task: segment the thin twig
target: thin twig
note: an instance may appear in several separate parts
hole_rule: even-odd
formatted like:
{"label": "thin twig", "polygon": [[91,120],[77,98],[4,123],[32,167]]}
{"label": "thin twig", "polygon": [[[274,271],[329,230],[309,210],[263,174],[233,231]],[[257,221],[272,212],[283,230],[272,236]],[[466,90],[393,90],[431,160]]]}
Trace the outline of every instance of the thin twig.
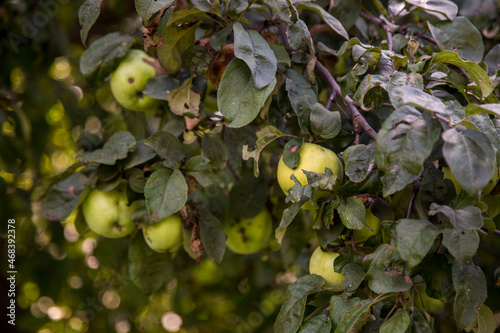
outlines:
{"label": "thin twig", "polygon": [[[345,96],[344,99],[345,104],[349,107],[352,115],[352,122],[355,127],[360,126],[372,139],[376,140],[377,136],[376,132],[361,114],[355,105],[355,103],[350,96]],[[342,96],[340,87],[331,74],[328,70],[321,62],[317,61],[316,64],[316,68],[319,73],[326,81],[330,89],[334,94],[335,98],[341,98]]]}
{"label": "thin twig", "polygon": [[[494,234],[498,236],[500,236],[500,230],[494,230],[493,233]],[[487,227],[484,225],[482,227],[483,230],[488,231],[489,231]]]}
{"label": "thin twig", "polygon": [[420,180],[418,179],[414,181],[413,190],[412,194],[408,208],[406,217],[408,220],[411,216],[411,211],[413,210],[414,202],[415,204],[416,195],[419,190],[420,186]]}

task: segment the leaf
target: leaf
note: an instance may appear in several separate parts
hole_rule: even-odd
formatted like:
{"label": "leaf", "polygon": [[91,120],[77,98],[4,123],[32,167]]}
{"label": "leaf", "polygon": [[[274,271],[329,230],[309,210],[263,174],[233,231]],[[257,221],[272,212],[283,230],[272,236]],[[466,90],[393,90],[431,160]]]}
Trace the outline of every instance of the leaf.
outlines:
{"label": "leaf", "polygon": [[345,173],[351,181],[356,182],[360,182],[365,179],[368,174],[374,166],[374,154],[375,148],[373,144],[369,145],[360,144],[351,146],[346,149],[343,154],[343,158],[345,163]]}
{"label": "leaf", "polygon": [[261,89],[256,89],[254,81],[252,77],[251,71],[244,61],[234,57],[230,62],[222,76],[217,95],[217,102],[220,112],[230,121],[228,126],[237,128],[245,126],[255,119],[269,96],[273,90],[276,84],[276,78],[267,86]]}
{"label": "leaf", "polygon": [[382,170],[388,173],[392,165],[398,165],[404,168],[414,175],[418,175],[421,171],[424,163],[431,153],[435,143],[439,140],[440,126],[438,122],[430,117],[428,113],[423,114],[413,107],[408,106],[404,106],[395,110],[384,122],[377,136],[377,146],[375,150],[375,160]]}
{"label": "leaf", "polygon": [[496,331],[497,326],[495,317],[493,313],[490,308],[483,304],[480,308],[478,316],[472,323],[465,328],[466,331],[469,332],[472,330],[476,333],[492,333]]}
{"label": "leaf", "polygon": [[438,22],[435,26],[428,22],[427,23],[430,31],[432,35],[436,40],[438,47],[442,50],[447,50],[456,52],[463,58],[478,63],[482,61],[484,53],[484,47],[481,34],[475,26],[465,17],[458,17],[451,22]]}
{"label": "leaf", "polygon": [[127,169],[126,173],[128,184],[133,191],[137,193],[144,193],[144,188],[146,183],[146,179],[143,172],[138,168],[132,168],[128,170]]}
{"label": "leaf", "polygon": [[420,108],[429,112],[435,112],[442,115],[447,116],[452,115],[452,110],[448,109],[446,105],[438,98],[431,95],[419,89],[408,86],[396,86],[389,90],[389,94],[390,98],[392,104],[397,108],[407,105]]}
{"label": "leaf", "polygon": [[382,333],[405,333],[410,324],[410,317],[405,309],[400,308],[386,321],[381,325],[379,332]]}
{"label": "leaf", "polygon": [[339,213],[342,223],[348,228],[358,230],[368,227],[368,225],[365,220],[365,208],[364,204],[360,201],[353,197],[348,197],[347,200],[343,200],[337,209]]}
{"label": "leaf", "polygon": [[228,158],[228,153],[227,148],[225,144],[219,136],[206,134],[202,138],[202,149],[204,156],[208,158],[211,162],[207,165],[209,170],[220,170],[224,169],[227,164]]}
{"label": "leaf", "polygon": [[268,125],[256,132],[258,138],[256,142],[256,146],[254,150],[250,151],[248,149],[248,145],[243,145],[242,156],[243,160],[247,160],[251,158],[254,159],[254,176],[257,177],[259,176],[259,160],[261,151],[270,143],[276,139],[281,137],[288,136],[280,131],[273,126]]}
{"label": "leaf", "polygon": [[388,79],[383,75],[377,75],[367,74],[359,85],[353,97],[353,98],[360,106],[363,110],[368,111],[375,109],[379,109],[386,101],[387,95],[386,91],[388,82]]}
{"label": "leaf", "polygon": [[267,4],[276,15],[277,16],[281,19],[286,22],[290,22],[291,20],[291,12],[287,1],[285,0],[267,0]]}
{"label": "leaf", "polygon": [[294,23],[288,23],[287,38],[289,43],[292,48],[298,50],[302,50],[306,51],[311,50],[312,46],[311,36],[308,28],[305,22],[299,19]]}
{"label": "leaf", "polygon": [[80,34],[83,45],[86,46],[86,42],[88,33],[91,28],[95,23],[100,14],[102,2],[104,0],[85,0],[85,2],[80,6],[78,14],[80,24],[81,28]]}
{"label": "leaf", "polygon": [[421,262],[431,248],[437,236],[442,233],[442,229],[426,220],[420,220],[402,219],[397,224],[395,230],[397,249],[404,261],[408,263],[409,267],[414,267]]}
{"label": "leaf", "polygon": [[340,132],[342,125],[340,113],[337,111],[331,111],[327,109],[320,103],[315,103],[312,107],[310,118],[310,123],[311,129],[313,133],[320,136],[325,139],[332,139],[337,136]]}
{"label": "leaf", "polygon": [[308,294],[323,287],[324,281],[319,275],[306,275],[298,279],[287,288],[285,301],[282,306],[275,322],[274,332],[279,333],[292,333],[297,332],[301,324],[305,309]]}
{"label": "leaf", "polygon": [[237,181],[230,190],[229,195],[230,205],[231,209],[229,213],[229,217],[239,218],[241,219],[255,217],[265,206],[266,200],[268,196],[268,184],[260,179],[253,177],[248,177],[248,178]]}
{"label": "leaf", "polygon": [[144,144],[149,147],[153,149],[157,154],[165,160],[166,166],[172,169],[176,169],[180,167],[180,162],[186,157],[182,152],[182,145],[178,139],[173,135],[167,132],[159,131],[154,133],[146,140]]}
{"label": "leaf", "polygon": [[93,178],[93,174],[76,173],[51,187],[44,198],[41,210],[43,215],[50,221],[60,221],[66,219],[77,206],[84,192],[87,188]]}
{"label": "leaf", "polygon": [[190,80],[184,85],[179,88],[172,91],[168,94],[167,100],[170,108],[173,113],[182,116],[186,116],[194,118],[199,116],[199,106],[201,101],[201,97],[199,93],[191,89],[192,81]]}
{"label": "leaf", "polygon": [[495,103],[493,104],[468,104],[465,109],[465,113],[466,119],[475,115],[480,114],[488,114],[496,116],[500,116],[500,103]]}
{"label": "leaf", "polygon": [[226,235],[224,231],[224,227],[221,221],[214,216],[212,214],[208,209],[204,209],[200,211],[199,217],[200,235],[204,250],[205,250],[208,256],[218,263],[221,263],[225,252],[226,246]]}
{"label": "leaf", "polygon": [[304,323],[302,327],[299,332],[300,333],[330,333],[331,331],[331,324],[330,319],[329,319],[327,314],[324,313],[317,316],[313,317],[306,321]]}
{"label": "leaf", "polygon": [[443,154],[446,161],[456,179],[470,195],[478,194],[489,182],[493,178],[495,159],[495,153],[488,137],[484,134],[474,130],[467,129],[461,133],[453,128],[443,132],[442,137],[444,142],[443,149]]}
{"label": "leaf", "polygon": [[343,289],[349,292],[354,292],[361,284],[364,280],[366,274],[360,265],[356,263],[351,262],[342,267],[341,274],[345,276],[341,283]]}
{"label": "leaf", "polygon": [[164,8],[169,7],[174,3],[174,0],[135,0],[135,7],[137,12],[142,19],[145,26],[148,23],[155,13],[156,13]]}
{"label": "leaf", "polygon": [[138,143],[135,150],[127,156],[127,157],[124,161],[124,170],[126,170],[142,164],[153,159],[156,155],[155,151],[143,143]]}
{"label": "leaf", "polygon": [[312,3],[300,3],[295,7],[300,10],[305,9],[313,11],[320,15],[324,22],[334,31],[341,36],[347,40],[349,40],[349,36],[347,32],[339,20],[326,11],[320,6],[316,4]]}
{"label": "leaf", "polygon": [[130,132],[126,131],[119,131],[114,134],[104,145],[102,149],[98,149],[90,152],[85,152],[78,158],[80,162],[87,163],[99,163],[109,165],[114,165],[118,159],[119,160],[126,158],[128,154],[136,149],[136,143],[135,139]]}
{"label": "leaf", "polygon": [[170,262],[165,254],[158,253],[151,250],[140,233],[137,233],[130,244],[128,252],[128,272],[132,281],[140,290],[146,294],[150,294],[161,288],[167,275]]}
{"label": "leaf", "polygon": [[155,99],[167,101],[169,96],[170,92],[180,87],[180,83],[178,79],[170,76],[162,75],[163,76],[158,76],[151,79],[147,81],[145,89],[144,88],[143,93]]}
{"label": "leaf", "polygon": [[198,75],[202,75],[206,73],[212,60],[212,56],[208,49],[200,45],[192,45],[183,53],[182,58],[182,67],[188,70],[192,77]]}
{"label": "leaf", "polygon": [[407,170],[401,166],[394,164],[389,167],[389,173],[386,173],[381,179],[383,186],[383,198],[402,190],[409,184],[414,182],[415,180],[419,178],[419,174],[416,175],[411,173]]}
{"label": "leaf", "polygon": [[250,69],[256,90],[266,87],[274,81],[277,68],[277,61],[274,53],[265,39],[255,30],[245,30],[239,22],[233,25],[234,33],[234,52],[236,57],[244,61]]}
{"label": "leaf", "polygon": [[496,44],[498,45],[493,46],[490,50],[486,55],[484,59],[484,61],[488,67],[488,75],[493,76],[491,75],[495,75],[500,68],[500,44]]}
{"label": "leaf", "polygon": [[[310,200],[310,197],[304,197],[299,201],[295,202],[290,206],[283,211],[282,217],[280,223],[278,227],[275,231],[275,237],[277,242],[281,244],[284,235],[288,227],[300,210],[302,206],[306,201]],[[306,186],[310,187],[309,185]]]}
{"label": "leaf", "polygon": [[[430,14],[436,15],[436,13],[441,13],[445,15],[451,22],[456,18],[458,11],[458,6],[451,1],[447,0],[406,0],[404,1],[410,4],[419,7],[426,11]],[[443,20],[445,19],[441,15],[437,15],[438,18]]]}
{"label": "leaf", "polygon": [[210,40],[210,44],[213,49],[220,53],[226,40],[233,31],[233,24],[231,24],[211,35]]}
{"label": "leaf", "polygon": [[434,329],[433,328],[424,316],[421,314],[419,309],[414,309],[413,318],[411,324],[409,333],[435,333]]}
{"label": "leaf", "polygon": [[104,81],[118,65],[121,60],[127,53],[133,44],[133,38],[129,35],[123,35],[116,32],[105,35],[93,42],[82,54],[79,65],[80,71],[89,82],[94,85],[99,85],[104,82]]}
{"label": "leaf", "polygon": [[171,173],[168,169],[161,169],[152,173],[146,184],[144,192],[146,200],[146,206],[151,217],[152,222],[156,223],[180,210],[185,204],[187,200],[187,194],[188,188],[183,175],[179,170],[175,170]]}
{"label": "leaf", "polygon": [[[334,332],[338,333],[349,332],[359,332],[364,325],[365,325],[369,318],[368,314],[371,304],[371,300],[369,299],[362,300],[356,297],[350,300],[346,305],[347,305],[343,311],[343,314],[340,320],[336,322],[337,326]],[[339,309],[332,305],[332,300],[336,297],[340,296],[333,296],[331,300],[330,313],[331,318],[333,311]]]}
{"label": "leaf", "polygon": [[271,44],[270,46],[277,60],[277,61],[285,64],[290,67],[291,63],[290,57],[286,50],[282,45],[276,44]]}
{"label": "leaf", "polygon": [[461,265],[457,261],[453,265],[453,284],[456,290],[456,294],[454,304],[454,315],[458,330],[462,330],[478,318],[479,311],[487,297],[487,286],[485,277],[480,268],[471,262]]}
{"label": "leaf", "polygon": [[[182,25],[170,25],[165,31],[165,35],[169,38],[165,38],[162,45],[157,50],[158,59],[161,65],[168,74],[174,74],[178,72],[181,67],[182,61],[182,56],[185,51],[195,43],[195,30],[201,25],[201,21],[194,24],[186,26]],[[174,15],[172,13],[171,20]]]}
{"label": "leaf", "polygon": [[310,131],[310,115],[312,110],[312,106],[318,102],[317,96],[310,82],[302,75],[296,71],[291,69],[285,71],[286,81],[286,90],[293,109],[298,117],[300,126],[303,131],[307,133]]}
{"label": "leaf", "polygon": [[395,246],[387,244],[383,244],[378,247],[376,251],[364,259],[370,263],[366,276],[369,288],[374,292],[378,294],[382,294],[407,291],[412,287],[413,283],[409,276],[406,275],[404,269],[404,264]]}
{"label": "leaf", "polygon": [[466,61],[460,58],[460,57],[456,52],[448,51],[443,51],[434,55],[432,60],[432,64],[443,62],[456,66],[463,69],[467,74],[472,81],[478,86],[482,94],[481,98],[483,99],[489,96],[493,90],[491,83],[487,74],[478,64],[472,61]]}

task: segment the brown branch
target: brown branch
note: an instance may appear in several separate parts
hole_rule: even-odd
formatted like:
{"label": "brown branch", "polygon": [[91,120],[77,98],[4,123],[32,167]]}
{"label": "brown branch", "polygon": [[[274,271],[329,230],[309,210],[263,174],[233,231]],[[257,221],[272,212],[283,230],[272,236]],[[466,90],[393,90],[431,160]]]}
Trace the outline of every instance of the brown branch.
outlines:
{"label": "brown branch", "polygon": [[[352,122],[355,128],[359,126],[361,128],[373,139],[376,140],[377,136],[376,132],[369,124],[366,120],[361,114],[357,108],[353,99],[349,96],[344,96],[344,102],[349,108],[351,112],[352,116]],[[321,62],[317,61],[316,64],[316,69],[322,77],[326,80],[327,84],[334,95],[334,98],[342,98],[342,93],[340,87],[331,74],[328,70]]]}
{"label": "brown branch", "polygon": [[[498,236],[500,236],[500,230],[494,230],[493,233],[494,234]],[[486,230],[484,231],[489,231],[487,227],[484,225],[483,225],[481,229]]]}
{"label": "brown branch", "polygon": [[418,179],[414,181],[412,196],[411,195],[410,201],[407,212],[406,218],[409,219],[410,219],[411,215],[411,211],[413,210],[414,202],[415,204],[416,195],[419,190],[420,186],[420,180]]}

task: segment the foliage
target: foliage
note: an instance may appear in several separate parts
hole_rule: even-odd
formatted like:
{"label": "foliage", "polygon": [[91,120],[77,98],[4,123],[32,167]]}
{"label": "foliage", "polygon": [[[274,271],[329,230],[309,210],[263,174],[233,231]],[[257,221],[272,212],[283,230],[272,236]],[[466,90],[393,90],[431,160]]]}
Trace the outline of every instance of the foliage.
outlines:
{"label": "foliage", "polygon": [[[497,1],[484,0],[478,8],[476,0],[377,0],[303,1],[285,0],[143,1],[87,0],[77,4],[56,1],[13,1],[0,5],[4,22],[1,55],[6,58],[1,91],[0,195],[7,208],[0,216],[18,220],[19,307],[25,311],[18,327],[22,331],[64,332],[107,331],[162,331],[203,332],[371,332],[452,332],[456,331],[493,332],[500,305],[498,294],[500,186],[489,182],[498,180],[500,152],[499,62]],[[122,239],[106,239],[88,230],[80,208],[90,190],[110,191],[126,181],[128,202],[137,202],[142,206],[131,215],[138,230]],[[162,102],[144,113],[128,110],[115,101],[109,87],[109,77],[130,49],[143,49],[151,55],[157,76],[140,92]],[[276,167],[282,154],[286,163],[297,165],[302,142],[313,142],[333,151],[342,159],[346,176],[341,187],[334,186],[333,172],[305,172],[308,184],[295,183],[286,197],[276,181]],[[225,222],[252,218],[265,209],[273,216],[273,238],[260,252],[243,256],[226,249]],[[183,247],[169,253],[155,253],[145,243],[140,228],[160,221],[175,213],[182,215]],[[316,247],[341,253],[334,262],[334,270],[345,275],[341,288],[326,285],[320,276],[308,274],[308,260]],[[353,231],[365,228],[368,211],[381,220],[381,232],[357,243]],[[432,316],[421,300],[422,284],[427,295],[445,303],[445,312]],[[319,210],[301,209],[320,190],[329,192],[319,199]],[[216,278],[203,280],[200,266]],[[448,166],[455,180],[449,180],[442,170]],[[78,16],[80,28],[71,24]]]}

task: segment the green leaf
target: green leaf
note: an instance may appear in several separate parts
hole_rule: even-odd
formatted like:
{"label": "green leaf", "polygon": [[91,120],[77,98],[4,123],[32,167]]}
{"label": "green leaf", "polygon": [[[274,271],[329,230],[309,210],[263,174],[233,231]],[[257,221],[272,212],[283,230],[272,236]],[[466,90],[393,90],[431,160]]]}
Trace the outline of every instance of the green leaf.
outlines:
{"label": "green leaf", "polygon": [[211,161],[208,165],[209,170],[220,170],[224,169],[227,164],[228,158],[228,153],[227,148],[225,144],[219,136],[215,135],[205,134],[202,138],[202,149],[204,156],[208,158]]}
{"label": "green leaf", "polygon": [[479,96],[483,99],[489,96],[493,90],[490,80],[486,72],[476,63],[472,61],[466,61],[460,58],[460,57],[456,52],[448,51],[443,51],[434,55],[432,60],[432,64],[439,63],[447,63],[458,67],[464,69],[467,74],[472,81],[478,86],[481,92],[482,96]]}
{"label": "green leaf", "polygon": [[446,161],[456,179],[470,195],[478,194],[490,181],[493,177],[495,160],[495,153],[488,137],[484,134],[474,130],[467,129],[461,133],[453,128],[443,132],[442,137],[444,142],[443,149],[443,154]]}
{"label": "green leaf", "polygon": [[169,7],[174,3],[174,0],[135,0],[135,4],[136,10],[139,15],[142,18],[144,26],[148,23],[155,13],[156,13],[164,8]]}
{"label": "green leaf", "polygon": [[170,108],[173,113],[182,116],[186,116],[194,118],[199,116],[199,106],[201,101],[201,97],[199,93],[192,90],[192,82],[190,79],[186,84],[177,89],[174,90],[169,93],[167,99]]}
{"label": "green leaf", "polygon": [[435,333],[434,329],[433,328],[428,321],[420,312],[420,310],[415,308],[414,311],[413,315],[413,319],[411,322],[410,329],[407,333]]}
{"label": "green leaf", "polygon": [[271,44],[270,46],[276,58],[277,62],[280,62],[285,64],[289,66],[291,65],[290,57],[286,50],[282,45],[276,44]]}
{"label": "green leaf", "polygon": [[93,178],[93,174],[76,173],[51,187],[43,201],[42,208],[42,213],[48,220],[55,221],[60,221],[66,218],[77,206],[84,192],[87,188]]}
{"label": "green leaf", "polygon": [[496,331],[497,326],[495,317],[493,313],[490,308],[483,304],[480,308],[478,316],[472,323],[465,328],[466,331],[469,332],[472,330],[476,333],[492,333]]}
{"label": "green leaf", "polygon": [[180,166],[180,162],[186,157],[182,152],[182,145],[178,139],[173,135],[167,132],[159,131],[154,133],[146,140],[144,144],[149,147],[153,149],[157,154],[165,160],[166,166],[172,169],[176,169]]}
{"label": "green leaf", "polygon": [[458,330],[462,330],[473,322],[478,318],[479,311],[487,297],[487,286],[485,277],[480,268],[471,262],[461,265],[457,261],[453,265],[453,284],[456,290],[456,294],[454,304],[454,315]]}
{"label": "green leaf", "polygon": [[187,194],[188,188],[183,175],[179,170],[174,170],[172,174],[168,169],[161,169],[152,173],[146,184],[144,192],[146,200],[146,206],[151,217],[152,222],[156,223],[180,210],[185,204],[187,200]]}
{"label": "green leaf", "polygon": [[493,104],[468,104],[465,109],[465,113],[466,119],[475,115],[480,114],[488,114],[496,116],[500,116],[500,103],[495,103]]}
{"label": "green leaf", "polygon": [[118,65],[122,58],[124,57],[131,47],[133,43],[133,38],[129,35],[123,35],[117,32],[105,35],[93,42],[83,53],[80,59],[80,71],[89,82],[94,85],[101,85],[104,81]]}
{"label": "green leaf", "polygon": [[409,290],[412,287],[413,283],[409,276],[406,275],[404,269],[404,264],[395,246],[387,244],[382,244],[375,252],[365,258],[365,261],[369,262],[369,266],[366,277],[370,289],[377,294],[384,294],[394,292],[401,292]]}
{"label": "green leaf", "polygon": [[221,263],[225,252],[226,246],[226,235],[224,231],[224,227],[221,221],[214,216],[212,214],[208,209],[200,210],[199,218],[200,236],[203,247],[206,252],[208,256],[218,263]]}
{"label": "green leaf", "polygon": [[337,207],[342,222],[347,228],[359,230],[365,227],[369,227],[365,220],[365,208],[364,204],[360,201],[353,197],[348,197],[347,199],[342,201],[338,208]]}
{"label": "green leaf", "polygon": [[[437,16],[439,19],[444,20],[447,18],[452,21],[456,18],[458,11],[458,7],[454,2],[447,0],[405,0],[405,2],[418,7],[426,11],[430,14]],[[443,15],[437,15],[439,14],[445,14]]]}
{"label": "green leaf", "polygon": [[336,326],[335,333],[340,333],[359,332],[363,326],[367,323],[369,316],[369,309],[371,305],[371,300],[369,299],[362,300],[356,297],[348,301],[343,312],[339,313],[344,315],[338,319],[340,319],[333,324],[333,317],[332,315],[333,311],[338,310],[338,306],[332,306],[333,301],[334,297],[340,297],[338,296],[333,296],[331,300],[330,313],[332,320],[332,326]]}
{"label": "green leaf", "polygon": [[268,197],[268,184],[260,179],[253,177],[247,177],[249,178],[242,179],[236,182],[229,193],[230,206],[231,208],[229,214],[230,217],[239,218],[241,219],[255,217],[261,210],[265,208],[265,204]]}
{"label": "green leaf", "polygon": [[285,0],[267,0],[267,4],[276,15],[277,16],[281,19],[286,22],[290,22],[291,20],[291,12],[287,1]]}
{"label": "green leaf", "polygon": [[434,225],[426,220],[418,220],[404,219],[399,221],[395,229],[397,249],[400,254],[402,259],[407,262],[410,268],[418,265],[427,254],[434,242],[437,236],[442,232],[442,228]]}
{"label": "green leaf", "polygon": [[299,332],[300,333],[330,333],[331,331],[331,322],[327,314],[323,313],[323,314],[313,317],[306,321],[303,325]]}
{"label": "green leaf", "polygon": [[144,238],[141,233],[137,233],[130,244],[128,252],[128,272],[132,281],[138,287],[146,294],[150,294],[160,289],[164,283],[167,275],[170,262],[165,254],[158,253],[151,250],[144,240]]}
{"label": "green leaf", "polygon": [[142,164],[153,159],[156,155],[155,151],[143,143],[138,143],[135,150],[127,156],[127,157],[124,161],[124,170],[126,170]]}
{"label": "green leaf", "polygon": [[488,67],[488,75],[493,76],[491,75],[495,75],[500,68],[500,44],[496,44],[498,45],[493,46],[490,50],[486,55],[484,59],[484,61]]}
{"label": "green leaf", "polygon": [[317,96],[309,80],[295,70],[289,69],[285,72],[286,80],[286,90],[293,109],[298,117],[300,126],[303,131],[307,133],[310,131],[310,115],[312,110],[312,106],[318,102]]}
{"label": "green leaf", "polygon": [[236,57],[244,61],[251,71],[254,83],[256,89],[260,89],[266,87],[274,81],[277,68],[277,61],[274,53],[265,39],[255,30],[245,30],[239,22],[233,25],[234,33],[234,52]]}
{"label": "green leaf", "polygon": [[[173,74],[178,72],[181,67],[182,61],[182,56],[185,51],[195,43],[195,30],[201,25],[201,21],[194,24],[186,26],[182,25],[178,26],[176,25],[170,25],[165,31],[165,35],[169,38],[165,38],[162,45],[157,50],[158,59],[162,67],[166,70],[167,74]],[[172,13],[171,21],[174,15]]]}
{"label": "green leaf", "polygon": [[331,111],[327,109],[320,103],[315,103],[312,107],[310,118],[310,124],[312,132],[316,135],[318,135],[325,139],[332,139],[337,136],[340,132],[342,125],[340,113],[337,111]]}
{"label": "green leaf", "polygon": [[292,169],[296,169],[300,162],[301,155],[299,153],[303,143],[303,139],[298,138],[294,138],[289,141],[286,144],[283,150],[283,161],[287,167]]}
{"label": "green leaf", "polygon": [[482,61],[484,53],[484,49],[483,40],[481,34],[475,26],[465,17],[458,17],[451,22],[438,22],[435,26],[428,22],[427,23],[430,31],[432,35],[436,40],[438,47],[442,50],[447,50],[456,52],[463,58],[478,63]]}
{"label": "green leaf", "polygon": [[279,333],[292,333],[297,332],[300,327],[306,306],[307,297],[310,293],[323,287],[324,281],[319,275],[305,275],[297,280],[287,288],[285,301],[282,306],[275,322],[274,332]]}
{"label": "green leaf", "polygon": [[276,139],[283,137],[288,135],[280,131],[273,126],[268,125],[256,132],[257,138],[256,145],[255,149],[251,151],[248,149],[248,145],[243,145],[242,156],[243,160],[247,160],[251,158],[254,159],[254,176],[257,177],[259,176],[259,160],[261,151],[270,143]]}
{"label": "green leaf", "polygon": [[414,182],[415,180],[419,178],[419,174],[412,174],[406,169],[399,165],[395,164],[389,167],[389,173],[386,173],[381,179],[383,186],[383,198],[402,190],[409,184]]}
{"label": "green leaf", "polygon": [[212,55],[207,48],[200,45],[192,45],[183,53],[182,58],[182,67],[188,70],[192,77],[205,74],[207,71],[210,63],[212,59]]}
{"label": "green leaf", "polygon": [[341,274],[345,276],[341,283],[343,289],[349,292],[354,292],[361,284],[364,280],[366,274],[360,265],[352,262],[345,265],[341,270]]}
{"label": "green leaf", "polygon": [[381,325],[379,332],[382,333],[405,333],[410,324],[410,317],[405,309],[400,308],[386,321]]}
{"label": "green leaf", "polygon": [[312,3],[300,3],[295,7],[299,10],[304,9],[313,11],[320,15],[324,22],[334,31],[341,36],[347,40],[349,40],[349,36],[347,32],[339,20],[326,11],[320,6],[316,4]]}
{"label": "green leaf", "polygon": [[[288,227],[300,210],[302,206],[306,201],[310,200],[310,197],[304,197],[299,201],[295,202],[290,206],[283,211],[282,218],[278,227],[275,231],[275,237],[277,241],[281,244],[284,235]],[[311,186],[307,185],[309,188]]]}
{"label": "green leaf", "polygon": [[357,145],[351,146],[345,150],[343,154],[343,158],[345,162],[345,173],[351,181],[356,182],[360,182],[364,180],[374,166],[374,156],[375,146],[372,144],[368,145],[361,144]]}
{"label": "green leaf", "polygon": [[312,46],[311,36],[308,28],[305,22],[299,19],[294,23],[288,23],[287,37],[290,45],[293,49],[297,50],[301,50],[308,51]]}
{"label": "green leaf", "polygon": [[80,34],[83,45],[86,46],[86,42],[88,33],[91,28],[95,23],[100,14],[101,10],[102,0],[85,0],[85,2],[81,5],[79,9],[78,14],[79,21],[81,28]]}
{"label": "green leaf", "polygon": [[392,104],[397,108],[408,105],[420,108],[429,112],[435,112],[445,116],[448,116],[452,114],[452,110],[447,108],[447,107],[440,99],[429,94],[419,89],[408,86],[396,86],[389,90],[389,94],[390,98]]}
{"label": "green leaf", "polygon": [[386,91],[388,82],[388,79],[383,75],[377,75],[367,74],[359,85],[353,97],[353,98],[360,106],[363,110],[368,111],[375,109],[379,109],[386,101],[387,95]]}
{"label": "green leaf", "polygon": [[119,160],[126,158],[128,154],[136,149],[136,142],[134,136],[130,132],[126,131],[119,131],[114,134],[104,145],[102,149],[98,149],[90,152],[85,152],[79,157],[79,161],[86,163],[99,163],[109,165],[114,165],[118,159]]}
{"label": "green leaf", "polygon": [[210,38],[210,44],[213,49],[220,53],[226,40],[233,30],[233,25],[231,24],[213,34]]}
{"label": "green leaf", "polygon": [[227,67],[221,79],[217,96],[217,103],[222,114],[230,120],[228,127],[242,127],[248,124],[256,118],[268,97],[273,90],[276,84],[276,79],[266,86],[261,89],[256,89],[251,71],[244,61],[234,57]]}
{"label": "green leaf", "polygon": [[159,76],[149,79],[143,92],[143,93],[155,99],[167,101],[170,92],[180,87],[180,83],[178,79],[170,76],[163,75]]}
{"label": "green leaf", "polygon": [[128,184],[133,191],[139,193],[143,193],[146,182],[146,179],[143,172],[138,168],[132,168],[128,170],[127,169],[126,173],[128,181]]}
{"label": "green leaf", "polygon": [[333,8],[331,8],[330,13],[335,17],[339,19],[345,29],[348,30],[354,26],[356,22],[359,17],[359,13],[361,9],[361,5],[358,1],[344,0],[339,1],[335,2]]}
{"label": "green leaf", "polygon": [[423,164],[430,154],[435,144],[439,138],[440,130],[440,126],[438,122],[430,117],[428,113],[423,114],[413,107],[408,106],[404,106],[395,110],[384,122],[377,136],[377,146],[375,150],[375,159],[377,163],[386,173],[390,173],[392,165],[399,165],[407,170],[411,173],[417,175],[422,171]]}

